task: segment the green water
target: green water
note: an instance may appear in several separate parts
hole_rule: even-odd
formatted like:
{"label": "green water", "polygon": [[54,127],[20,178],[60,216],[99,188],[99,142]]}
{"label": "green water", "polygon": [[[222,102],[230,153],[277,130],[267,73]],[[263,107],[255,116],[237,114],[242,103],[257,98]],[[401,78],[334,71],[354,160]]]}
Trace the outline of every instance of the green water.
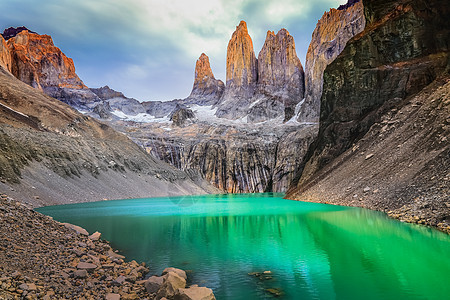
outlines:
{"label": "green water", "polygon": [[[92,232],[97,230],[129,259],[148,262],[152,273],[159,273],[167,266],[173,266],[188,270],[193,282],[213,289],[217,299],[269,299],[273,298],[265,289],[278,288],[284,291],[284,299],[450,299],[450,239],[447,235],[425,227],[398,222],[387,218],[384,214],[363,209],[299,202],[282,199],[280,194],[246,194],[242,195],[216,195],[122,200],[48,207],[37,209],[43,213],[52,216],[57,220],[77,224]],[[247,273],[272,270],[272,279],[262,280]]]}

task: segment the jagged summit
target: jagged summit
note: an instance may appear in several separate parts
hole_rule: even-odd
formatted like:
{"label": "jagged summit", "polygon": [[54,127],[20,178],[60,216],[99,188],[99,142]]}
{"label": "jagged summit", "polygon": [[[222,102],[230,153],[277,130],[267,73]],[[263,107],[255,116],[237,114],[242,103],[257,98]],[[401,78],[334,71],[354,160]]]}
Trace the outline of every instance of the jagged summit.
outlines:
{"label": "jagged summit", "polygon": [[5,31],[1,34],[5,40],[9,40],[10,38],[14,37],[18,34],[23,31],[29,31],[27,32],[38,34],[35,32],[30,30],[24,26],[19,26],[21,27],[10,27],[4,30]]}
{"label": "jagged summit", "polygon": [[215,79],[214,75],[210,66],[209,57],[203,52],[196,63],[195,72],[195,76],[194,81],[193,88],[190,95],[187,99],[194,100],[199,104],[206,105],[211,105],[216,104],[222,95],[225,88],[224,83],[220,80]]}

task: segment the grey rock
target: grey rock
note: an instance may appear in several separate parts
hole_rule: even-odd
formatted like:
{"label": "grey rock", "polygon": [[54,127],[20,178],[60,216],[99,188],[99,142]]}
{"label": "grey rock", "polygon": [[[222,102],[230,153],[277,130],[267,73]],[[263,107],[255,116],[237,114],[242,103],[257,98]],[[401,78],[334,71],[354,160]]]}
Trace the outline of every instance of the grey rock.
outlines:
{"label": "grey rock", "polygon": [[148,293],[153,294],[151,293],[155,293],[159,290],[163,283],[164,279],[165,278],[157,276],[153,276],[146,280],[144,284],[144,285]]}
{"label": "grey rock", "polygon": [[174,300],[214,300],[216,299],[211,289],[204,287],[194,287],[192,286],[188,288],[182,288],[178,289],[174,297]]}
{"label": "grey rock", "polygon": [[88,231],[87,231],[83,228],[79,226],[72,224],[66,223],[62,223],[65,227],[71,229],[75,231],[79,234],[81,234],[87,236],[89,235]]}
{"label": "grey rock", "polygon": [[74,271],[74,277],[77,278],[86,278],[88,273],[87,274],[87,270],[83,269],[79,270]]}
{"label": "grey rock", "polygon": [[169,273],[169,272],[173,272],[175,273],[186,280],[187,278],[186,272],[183,270],[172,267],[168,267],[163,270],[162,275],[163,276]]}

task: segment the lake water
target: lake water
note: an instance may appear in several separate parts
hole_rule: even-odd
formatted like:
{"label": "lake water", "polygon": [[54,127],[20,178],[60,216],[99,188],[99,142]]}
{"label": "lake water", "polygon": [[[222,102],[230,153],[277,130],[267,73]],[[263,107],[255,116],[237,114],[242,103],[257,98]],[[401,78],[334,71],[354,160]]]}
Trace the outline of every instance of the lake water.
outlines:
{"label": "lake water", "polygon": [[[450,239],[448,235],[422,226],[402,223],[388,218],[382,213],[362,209],[293,201],[282,199],[283,194],[261,194],[215,195],[122,200],[46,207],[36,210],[60,221],[80,225],[92,233],[97,230],[130,260],[145,261],[150,267],[152,274],[160,273],[168,265],[188,270],[192,282],[212,288],[218,299],[273,299],[272,294],[266,289],[277,289],[284,293],[279,299],[450,299]],[[247,273],[271,271],[271,275],[256,277]]]}

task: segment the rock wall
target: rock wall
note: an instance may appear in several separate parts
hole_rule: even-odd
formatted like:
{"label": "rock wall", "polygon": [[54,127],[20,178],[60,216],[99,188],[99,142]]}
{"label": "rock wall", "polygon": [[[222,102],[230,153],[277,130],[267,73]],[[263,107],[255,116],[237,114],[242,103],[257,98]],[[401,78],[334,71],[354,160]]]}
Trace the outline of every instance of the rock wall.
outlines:
{"label": "rock wall", "polygon": [[5,70],[10,71],[11,71],[11,55],[8,47],[5,40],[1,34],[0,36],[0,66],[2,66]]}
{"label": "rock wall", "polygon": [[285,192],[294,176],[298,165],[317,132],[317,126],[304,126],[300,128],[293,126],[288,128],[281,126],[260,128],[256,130],[238,127],[205,125],[197,123],[188,127],[180,128],[172,128],[169,134],[153,127],[132,128],[128,133],[136,143],[144,147],[147,151],[157,158],[167,162],[182,170],[189,171],[197,171],[209,182],[224,192],[241,193],[268,192]]}
{"label": "rock wall", "polygon": [[[220,117],[231,119],[236,119],[245,116],[247,107],[251,104],[250,99],[253,95],[256,87],[258,73],[257,72],[257,60],[254,52],[252,40],[248,33],[246,21],[241,21],[232,36],[228,44],[227,51],[226,80],[226,85],[224,93],[220,101],[216,115]],[[240,105],[235,104],[240,103]]]}
{"label": "rock wall", "polygon": [[286,121],[294,115],[295,105],[304,97],[304,75],[303,68],[296,54],[294,39],[286,29],[282,29],[276,34],[270,30],[267,34],[265,43],[259,54],[257,60],[254,55],[252,41],[248,33],[246,23],[242,21],[232,36],[227,49],[227,83],[224,94],[218,105],[216,116],[234,120],[247,117],[246,121],[250,123],[256,123],[278,118]]}
{"label": "rock wall", "polygon": [[319,122],[320,100],[322,94],[323,80],[323,74],[325,69],[343,50],[348,41],[363,30],[365,26],[365,21],[363,4],[362,0],[355,1],[351,1],[346,5],[341,6],[337,9],[332,9],[324,14],[317,24],[312,36],[311,42],[307,52],[305,66],[305,82],[306,88],[305,95],[305,99],[298,113],[297,118],[299,122]]}
{"label": "rock wall", "polygon": [[211,69],[209,59],[206,54],[202,53],[196,63],[195,72],[195,77],[193,87],[191,93],[186,101],[188,101],[191,99],[195,100],[198,104],[205,105],[212,105],[217,104],[222,95],[224,91],[225,87],[224,83],[220,80],[216,80]]}
{"label": "rock wall", "polygon": [[[334,194],[325,192],[333,202],[354,205],[355,200],[362,199],[359,205],[383,210],[393,209],[403,205],[413,205],[416,197],[421,196],[426,189],[432,207],[449,199],[439,186],[446,180],[449,169],[442,161],[448,151],[448,112],[446,92],[438,88],[448,82],[450,63],[450,6],[448,1],[437,0],[427,1],[417,1],[363,0],[367,24],[365,30],[348,42],[345,48],[335,61],[326,68],[321,103],[320,126],[318,138],[308,151],[305,161],[300,167],[299,180],[291,188],[288,197],[299,199],[309,198],[313,201],[320,196],[327,198],[318,192],[328,189],[333,190],[332,176],[348,184],[348,191],[353,191],[352,186],[362,180],[370,184],[370,179],[378,178],[378,188],[374,188],[374,196],[371,187],[362,191],[371,195],[370,199],[358,196],[361,192],[349,195],[343,190]],[[432,168],[440,171],[415,187],[409,186],[413,180],[418,182],[422,175],[431,173]],[[420,200],[417,209],[430,217],[430,212],[426,213],[426,205],[420,209]],[[393,134],[388,138],[390,130],[395,129]],[[344,180],[346,175],[354,181]],[[353,164],[357,160],[359,168]],[[375,147],[378,143],[384,147]],[[385,193],[378,193],[382,188]],[[423,106],[419,113],[417,108]],[[369,170],[380,170],[375,173]],[[364,146],[364,151],[358,150]]]}
{"label": "rock wall", "polygon": [[24,27],[10,28],[4,32],[8,37],[7,44],[11,58],[11,62],[9,70],[16,78],[35,88],[42,90],[48,95],[66,103],[78,109],[85,110],[90,110],[100,103],[101,99],[86,87],[75,71],[75,67],[72,59],[67,57],[59,48],[54,45],[51,37],[47,35],[40,35],[29,30]]}

